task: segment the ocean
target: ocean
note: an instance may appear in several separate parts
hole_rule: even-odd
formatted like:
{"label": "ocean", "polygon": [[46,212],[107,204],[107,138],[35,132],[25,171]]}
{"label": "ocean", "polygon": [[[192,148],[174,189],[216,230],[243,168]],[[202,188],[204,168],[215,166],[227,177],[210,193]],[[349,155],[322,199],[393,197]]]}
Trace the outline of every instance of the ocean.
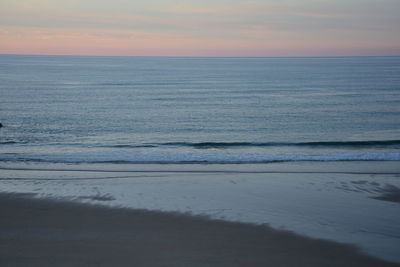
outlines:
{"label": "ocean", "polygon": [[261,163],[295,161],[400,161],[400,57],[271,58],[209,58],[44,56],[0,55],[0,122],[5,126],[0,129],[0,161],[15,162],[102,163]]}

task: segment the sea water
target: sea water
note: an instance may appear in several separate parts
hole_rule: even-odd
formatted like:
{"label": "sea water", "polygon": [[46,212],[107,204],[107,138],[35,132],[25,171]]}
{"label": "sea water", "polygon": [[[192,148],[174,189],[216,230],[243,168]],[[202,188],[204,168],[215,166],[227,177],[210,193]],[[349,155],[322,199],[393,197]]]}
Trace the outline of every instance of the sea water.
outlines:
{"label": "sea water", "polygon": [[284,161],[400,161],[400,57],[277,58],[195,58],[161,57],[105,57],[0,55],[0,121],[4,127],[0,129],[0,161],[33,161],[67,163],[113,162],[117,163],[264,163]]}

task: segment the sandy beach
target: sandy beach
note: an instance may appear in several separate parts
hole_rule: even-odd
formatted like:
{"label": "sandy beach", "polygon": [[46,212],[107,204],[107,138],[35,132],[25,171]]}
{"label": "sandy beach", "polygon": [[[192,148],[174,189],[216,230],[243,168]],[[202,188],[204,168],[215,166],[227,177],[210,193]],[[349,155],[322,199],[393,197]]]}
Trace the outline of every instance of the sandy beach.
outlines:
{"label": "sandy beach", "polygon": [[347,163],[306,163],[246,165],[162,165],[80,164],[4,163],[0,165],[0,266],[258,266],[399,266],[399,206],[398,199],[400,190],[398,165],[394,162],[360,163],[351,162]]}
{"label": "sandy beach", "polygon": [[0,265],[5,267],[24,266],[174,266],[361,266],[399,266],[363,255],[354,247],[331,242],[301,237],[290,232],[274,230],[266,226],[256,226],[247,224],[218,221],[199,217],[149,211],[111,208],[67,202],[33,199],[27,194],[0,194],[0,245]]}

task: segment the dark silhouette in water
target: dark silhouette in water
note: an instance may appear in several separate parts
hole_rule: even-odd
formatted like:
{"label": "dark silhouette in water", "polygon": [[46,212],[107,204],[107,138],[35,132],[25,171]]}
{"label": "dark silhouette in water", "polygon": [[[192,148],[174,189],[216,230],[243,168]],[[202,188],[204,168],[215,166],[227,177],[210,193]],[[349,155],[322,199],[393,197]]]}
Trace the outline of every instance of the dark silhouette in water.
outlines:
{"label": "dark silhouette in water", "polygon": [[4,127],[3,126],[1,122],[0,124],[0,128]]}

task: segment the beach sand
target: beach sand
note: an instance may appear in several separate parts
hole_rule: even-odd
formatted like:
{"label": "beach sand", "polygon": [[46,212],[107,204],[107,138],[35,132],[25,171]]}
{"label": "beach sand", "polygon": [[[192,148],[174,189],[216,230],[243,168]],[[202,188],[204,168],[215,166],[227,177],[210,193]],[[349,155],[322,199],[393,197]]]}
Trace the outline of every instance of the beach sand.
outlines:
{"label": "beach sand", "polygon": [[0,267],[27,266],[59,266],[114,266],[219,266],[345,266],[400,266],[395,264],[385,262],[362,254],[354,247],[333,242],[306,238],[284,231],[274,230],[266,226],[258,226],[240,223],[225,222],[187,215],[105,207],[52,200],[35,199],[26,194],[0,194]]}
{"label": "beach sand", "polygon": [[212,266],[396,266],[382,262],[387,261],[400,264],[400,248],[399,244],[400,222],[398,195],[400,191],[400,171],[397,162],[285,163],[247,165],[243,164],[223,165],[101,164],[6,163],[0,164],[0,266]]}

